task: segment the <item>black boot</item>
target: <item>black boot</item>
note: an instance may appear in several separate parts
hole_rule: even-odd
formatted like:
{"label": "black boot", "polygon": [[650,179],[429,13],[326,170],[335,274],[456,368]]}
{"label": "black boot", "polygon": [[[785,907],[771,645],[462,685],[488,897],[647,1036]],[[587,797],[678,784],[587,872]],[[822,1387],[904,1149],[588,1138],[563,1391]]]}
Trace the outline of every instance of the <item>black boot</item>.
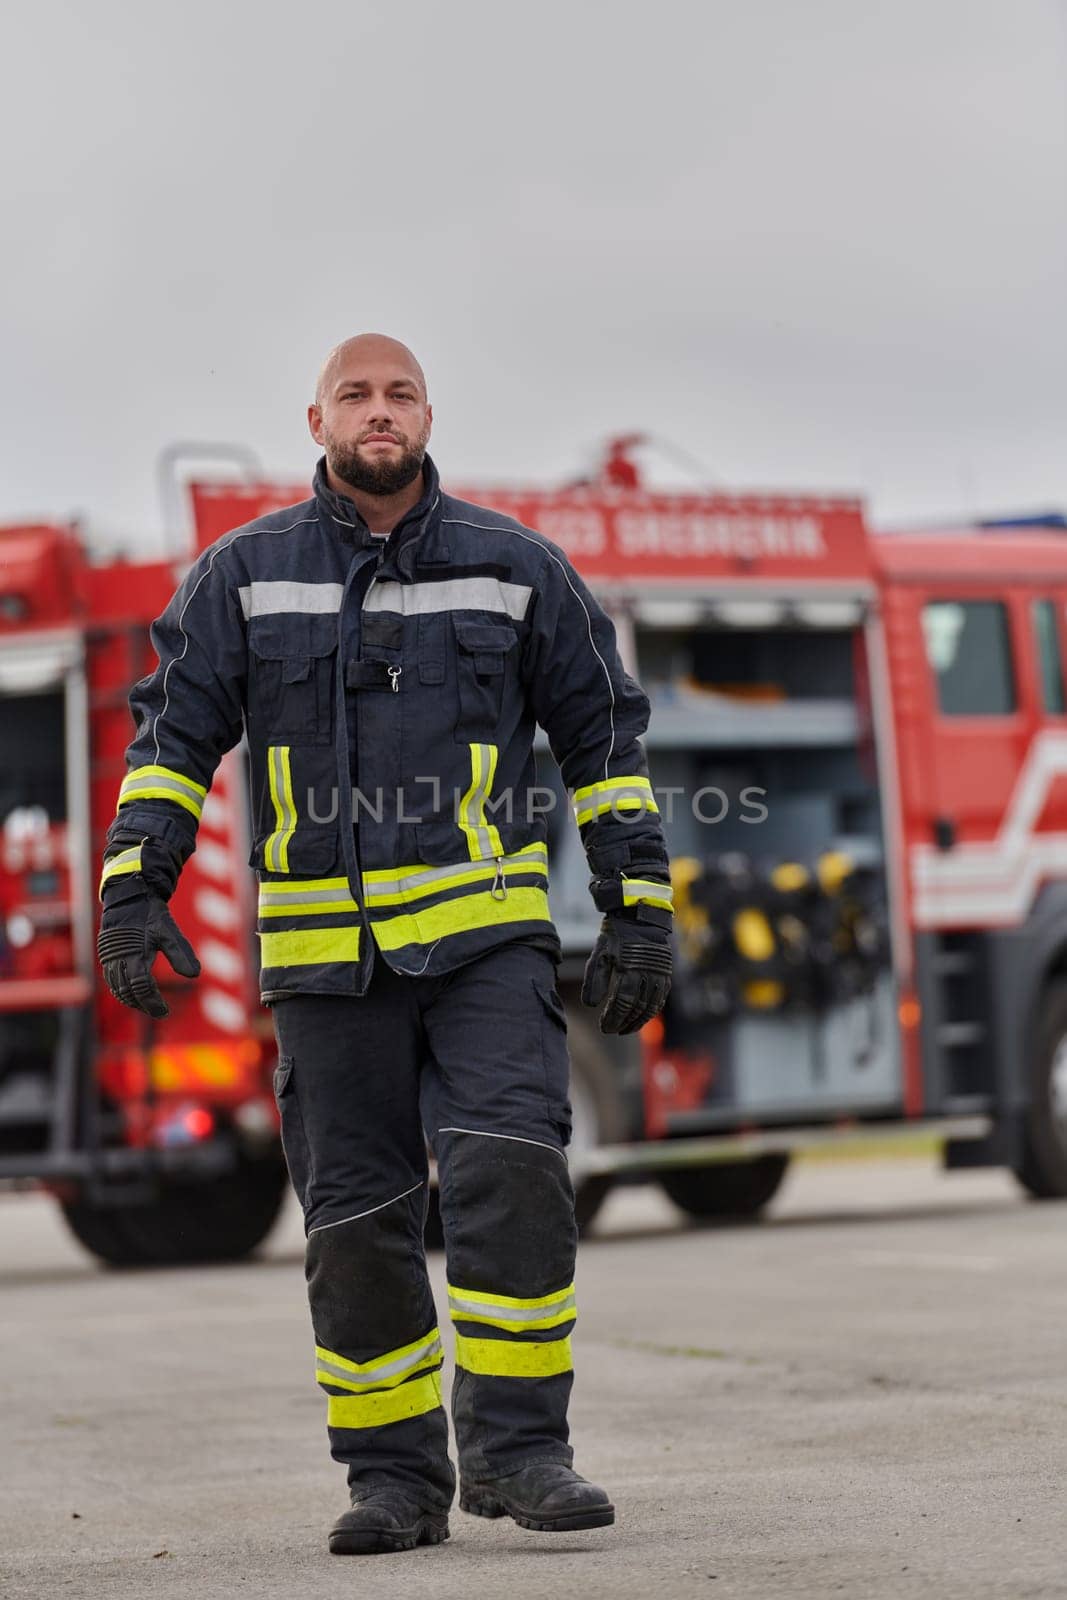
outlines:
{"label": "black boot", "polygon": [[585,1480],[568,1467],[558,1463],[537,1463],[505,1476],[482,1482],[462,1482],[460,1490],[460,1506],[465,1512],[490,1518],[510,1516],[519,1526],[537,1531],[566,1531],[611,1525],[614,1521],[614,1507],[603,1490]]}
{"label": "black boot", "polygon": [[448,1518],[445,1511],[427,1509],[401,1487],[381,1487],[366,1491],[354,1498],[351,1509],[340,1517],[328,1536],[331,1553],[343,1555],[411,1550],[420,1544],[438,1544],[449,1538]]}

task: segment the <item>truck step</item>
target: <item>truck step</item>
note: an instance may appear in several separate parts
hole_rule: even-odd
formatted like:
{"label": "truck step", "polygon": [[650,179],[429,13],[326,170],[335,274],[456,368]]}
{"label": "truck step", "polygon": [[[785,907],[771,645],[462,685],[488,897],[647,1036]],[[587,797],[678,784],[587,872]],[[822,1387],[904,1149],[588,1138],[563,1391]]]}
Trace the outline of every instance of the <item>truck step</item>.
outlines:
{"label": "truck step", "polygon": [[957,949],[937,951],[933,956],[931,965],[934,973],[940,976],[953,976],[974,972],[976,964],[973,951]]}
{"label": "truck step", "polygon": [[942,1023],[936,1030],[937,1042],[947,1048],[960,1048],[979,1043],[984,1040],[986,1033],[985,1025],[978,1021],[958,1021]]}
{"label": "truck step", "polygon": [[46,1125],[51,1122],[54,1111],[54,1098],[51,1081],[39,1073],[23,1072],[10,1075],[0,1086],[0,1127]]}

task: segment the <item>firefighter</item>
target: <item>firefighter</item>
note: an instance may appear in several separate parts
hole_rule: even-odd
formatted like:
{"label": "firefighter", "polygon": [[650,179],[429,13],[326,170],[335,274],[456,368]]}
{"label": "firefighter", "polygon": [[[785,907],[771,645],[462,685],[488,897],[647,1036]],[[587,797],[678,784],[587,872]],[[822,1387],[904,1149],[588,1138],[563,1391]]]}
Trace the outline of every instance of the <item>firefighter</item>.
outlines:
{"label": "firefighter", "polygon": [[568,1434],[576,1231],[565,1150],[570,1129],[565,1013],[553,980],[561,949],[548,911],[545,821],[536,806],[531,738],[540,722],[571,791],[602,923],[581,991],[606,1033],[633,1033],[660,1010],[669,991],[671,896],[666,850],[641,744],[649,702],[621,667],[611,624],[559,548],[516,521],[444,494],[427,448],[432,418],[421,366],[401,343],[367,334],[340,344],[326,360],[307,418],[320,458],[311,499],[226,534],[199,557],[152,631],[159,667],[130,693],[136,728],[104,857],[99,956],[113,994],[153,1017],[167,1013],[151,967],[160,949],[180,975],[196,977],[199,962],[167,910],[222,754],[248,733],[263,1002],[272,1007],[279,1051],[275,1084],[288,1169],[306,1220],[309,1303],[333,1457],[346,1465],[351,1505],[329,1535],[335,1553],[406,1549],[445,1540],[455,1484],[441,1395],[442,1344],[424,1257],[428,1138],[437,1161],[457,1370],[452,1395],[462,1509],[546,1532],[612,1524],[609,1496],[574,1472]]}

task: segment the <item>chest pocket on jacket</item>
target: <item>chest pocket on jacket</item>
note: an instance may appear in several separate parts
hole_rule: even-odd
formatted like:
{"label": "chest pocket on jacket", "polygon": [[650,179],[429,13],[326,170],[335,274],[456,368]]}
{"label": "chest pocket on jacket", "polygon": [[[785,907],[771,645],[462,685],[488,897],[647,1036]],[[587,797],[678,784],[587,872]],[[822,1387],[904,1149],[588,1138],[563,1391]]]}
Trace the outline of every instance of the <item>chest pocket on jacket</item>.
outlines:
{"label": "chest pocket on jacket", "polygon": [[337,646],[337,617],[326,615],[253,618],[249,627],[249,714],[261,734],[294,744],[328,744],[332,737],[333,709],[333,677]]}
{"label": "chest pocket on jacket", "polygon": [[517,641],[514,629],[507,624],[472,621],[455,616],[453,620],[456,638],[459,697],[456,737],[460,742],[491,735],[496,731],[501,715],[505,685],[507,680],[509,652],[514,651]]}

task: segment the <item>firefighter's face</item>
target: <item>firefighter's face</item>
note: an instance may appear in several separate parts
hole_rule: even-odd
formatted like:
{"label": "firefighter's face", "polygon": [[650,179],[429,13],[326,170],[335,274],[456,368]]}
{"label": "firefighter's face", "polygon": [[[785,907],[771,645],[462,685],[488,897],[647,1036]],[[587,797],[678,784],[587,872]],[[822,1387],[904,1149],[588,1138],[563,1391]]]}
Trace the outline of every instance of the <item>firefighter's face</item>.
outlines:
{"label": "firefighter's face", "polygon": [[432,410],[427,401],[425,381],[419,364],[405,346],[383,336],[364,334],[337,347],[328,358],[320,376],[315,401],[307,410],[312,437],[324,449],[331,472],[346,485],[373,494],[394,495],[410,485],[420,475],[431,430]]}

